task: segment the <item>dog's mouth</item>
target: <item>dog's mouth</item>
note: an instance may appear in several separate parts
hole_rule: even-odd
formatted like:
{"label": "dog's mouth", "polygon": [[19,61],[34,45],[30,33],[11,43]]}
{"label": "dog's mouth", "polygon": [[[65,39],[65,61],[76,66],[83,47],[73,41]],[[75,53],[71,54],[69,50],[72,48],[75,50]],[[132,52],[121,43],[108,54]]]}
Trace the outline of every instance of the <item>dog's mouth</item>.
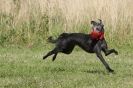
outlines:
{"label": "dog's mouth", "polygon": [[100,29],[98,28],[94,28],[92,29],[96,32],[100,32]]}

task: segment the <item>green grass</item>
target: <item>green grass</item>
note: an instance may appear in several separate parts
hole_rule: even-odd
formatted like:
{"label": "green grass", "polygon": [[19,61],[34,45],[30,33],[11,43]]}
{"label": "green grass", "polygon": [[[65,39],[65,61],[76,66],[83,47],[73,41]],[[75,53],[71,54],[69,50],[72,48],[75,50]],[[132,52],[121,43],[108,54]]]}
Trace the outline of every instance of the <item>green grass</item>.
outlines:
{"label": "green grass", "polygon": [[113,54],[107,57],[105,57],[106,60],[115,71],[115,73],[113,74],[107,72],[104,67],[94,54],[88,54],[85,52],[81,50],[77,51],[73,51],[73,53],[69,55],[59,54],[56,59],[55,62],[52,62],[52,57],[47,58],[46,60],[42,60],[43,55],[47,53],[49,49],[41,48],[32,49],[22,48],[14,48],[8,47],[6,48],[1,48],[0,53],[0,88],[132,88],[133,86],[133,58],[132,60],[133,55],[132,52],[127,51],[123,52],[120,52],[118,56],[113,55]]}

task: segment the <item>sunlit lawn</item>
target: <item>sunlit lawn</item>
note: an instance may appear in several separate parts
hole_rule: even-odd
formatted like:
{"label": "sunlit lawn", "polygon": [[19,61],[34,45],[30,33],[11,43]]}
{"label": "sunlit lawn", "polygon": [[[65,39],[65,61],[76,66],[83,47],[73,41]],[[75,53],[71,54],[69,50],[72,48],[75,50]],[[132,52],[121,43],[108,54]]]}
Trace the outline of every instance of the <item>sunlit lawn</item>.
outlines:
{"label": "sunlit lawn", "polygon": [[88,54],[85,52],[81,50],[77,51],[73,51],[70,55],[59,54],[54,62],[52,62],[52,57],[47,58],[46,60],[42,60],[43,55],[47,53],[48,49],[46,50],[42,48],[38,49],[15,48],[2,48],[0,51],[0,88],[133,88],[133,55],[132,53],[126,52],[120,53],[117,57],[113,54],[105,58],[111,67],[111,68],[115,70],[115,73],[112,74],[107,72],[103,65],[102,64],[94,54]]}

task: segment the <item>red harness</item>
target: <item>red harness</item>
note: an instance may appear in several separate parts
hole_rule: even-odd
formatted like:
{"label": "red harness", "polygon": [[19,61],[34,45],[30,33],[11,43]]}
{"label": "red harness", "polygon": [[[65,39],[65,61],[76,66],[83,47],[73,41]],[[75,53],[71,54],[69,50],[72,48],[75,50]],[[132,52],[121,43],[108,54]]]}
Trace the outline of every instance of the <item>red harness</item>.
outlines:
{"label": "red harness", "polygon": [[96,40],[100,40],[104,39],[104,32],[100,32],[96,31],[93,30],[90,35],[91,35],[92,38]]}

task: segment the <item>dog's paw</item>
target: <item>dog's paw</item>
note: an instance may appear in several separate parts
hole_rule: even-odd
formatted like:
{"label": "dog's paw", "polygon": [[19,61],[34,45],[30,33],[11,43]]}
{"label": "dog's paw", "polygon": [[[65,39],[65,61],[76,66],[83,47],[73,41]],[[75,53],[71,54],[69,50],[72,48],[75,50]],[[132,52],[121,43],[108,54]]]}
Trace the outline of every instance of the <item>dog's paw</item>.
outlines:
{"label": "dog's paw", "polygon": [[111,73],[113,73],[115,71],[111,69],[107,70]]}
{"label": "dog's paw", "polygon": [[52,61],[55,61],[55,59],[52,59]]}
{"label": "dog's paw", "polygon": [[43,57],[43,60],[47,58],[45,57]]}

